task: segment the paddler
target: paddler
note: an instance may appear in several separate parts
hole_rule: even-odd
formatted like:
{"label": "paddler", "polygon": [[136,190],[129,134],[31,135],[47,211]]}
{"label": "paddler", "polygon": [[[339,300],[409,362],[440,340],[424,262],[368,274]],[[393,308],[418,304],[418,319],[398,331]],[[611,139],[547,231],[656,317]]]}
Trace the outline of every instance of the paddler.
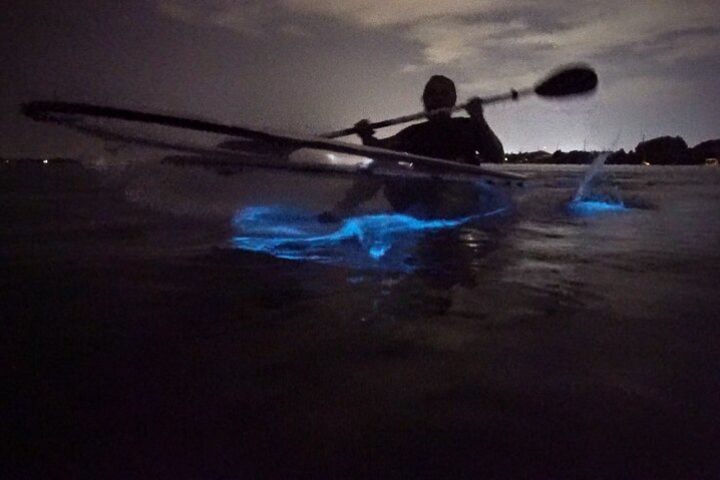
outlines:
{"label": "paddler", "polygon": [[[363,144],[447,160],[477,165],[484,161],[498,163],[504,160],[504,152],[502,144],[485,120],[481,100],[476,97],[468,102],[465,108],[470,117],[452,118],[449,111],[440,111],[428,116],[428,121],[407,127],[395,135],[384,139],[376,139],[368,120],[362,120],[355,125]],[[473,201],[472,188],[468,186],[450,188],[439,181],[397,178],[381,180],[374,178],[363,177],[355,182],[345,196],[332,211],[323,213],[320,217],[320,221],[335,221],[352,213],[357,206],[370,199],[384,186],[386,197],[395,211],[423,216],[433,216],[444,212],[452,216],[452,211],[442,207],[451,200],[457,210],[458,191],[462,189],[464,201]],[[451,79],[441,75],[433,75],[425,86],[422,97],[425,112],[451,108],[456,104],[457,96],[455,85]],[[448,196],[449,190],[454,190],[452,197]]]}

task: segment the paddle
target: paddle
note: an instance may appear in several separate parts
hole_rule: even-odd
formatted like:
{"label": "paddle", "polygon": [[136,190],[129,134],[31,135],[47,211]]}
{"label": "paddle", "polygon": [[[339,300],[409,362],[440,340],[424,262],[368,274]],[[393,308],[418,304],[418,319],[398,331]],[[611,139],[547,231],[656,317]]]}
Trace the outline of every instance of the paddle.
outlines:
{"label": "paddle", "polygon": [[[585,65],[570,65],[557,70],[533,87],[520,90],[512,90],[507,93],[481,98],[482,104],[486,105],[508,100],[517,100],[522,96],[534,94],[547,98],[559,98],[588,93],[596,88],[598,81],[596,73],[589,67]],[[440,112],[455,112],[466,108],[467,102],[447,109],[440,109],[428,112],[427,111],[368,124],[365,128],[376,129],[400,124],[421,119]],[[355,127],[318,135],[327,138],[335,138],[358,133],[358,129]]]}

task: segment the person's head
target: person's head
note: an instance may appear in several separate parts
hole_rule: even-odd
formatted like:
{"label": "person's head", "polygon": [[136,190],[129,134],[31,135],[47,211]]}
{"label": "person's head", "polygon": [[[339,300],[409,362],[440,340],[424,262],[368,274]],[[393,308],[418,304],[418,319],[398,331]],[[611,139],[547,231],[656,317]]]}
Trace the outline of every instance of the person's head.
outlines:
{"label": "person's head", "polygon": [[[425,110],[429,111],[442,108],[449,108],[455,105],[457,98],[456,90],[454,82],[445,76],[439,75],[433,75],[426,84],[423,93],[422,99]],[[447,116],[451,115],[448,112]]]}

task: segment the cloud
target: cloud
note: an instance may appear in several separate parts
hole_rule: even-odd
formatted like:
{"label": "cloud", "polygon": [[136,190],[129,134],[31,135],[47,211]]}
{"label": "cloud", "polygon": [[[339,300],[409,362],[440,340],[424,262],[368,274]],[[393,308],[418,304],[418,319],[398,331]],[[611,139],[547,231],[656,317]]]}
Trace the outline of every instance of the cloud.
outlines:
{"label": "cloud", "polygon": [[401,39],[417,44],[422,62],[412,59],[413,67],[409,69],[407,61],[399,63],[398,70],[412,73],[433,65],[483,72],[483,78],[490,78],[496,72],[505,78],[565,62],[598,60],[619,68],[652,58],[657,62],[673,63],[688,58],[698,58],[712,54],[720,47],[720,16],[714,0],[689,0],[685,2],[670,0],[608,0],[600,1],[578,0],[570,4],[564,0],[546,0],[541,4],[531,0],[338,0],[157,0],[160,13],[182,22],[230,29],[244,35],[265,35],[269,32],[306,37],[314,34],[321,36],[326,33],[312,29],[312,20],[341,22],[351,28],[397,34]]}
{"label": "cloud", "polygon": [[217,27],[232,30],[242,35],[259,36],[264,34],[267,26],[276,22],[278,7],[273,0],[255,1],[208,0],[200,2],[189,0],[158,0],[157,5],[158,11],[165,16],[189,24],[210,27]]}
{"label": "cloud", "polygon": [[443,19],[425,22],[411,27],[406,33],[407,37],[420,43],[423,47],[423,51],[426,61],[432,64],[448,64],[472,56],[481,52],[496,43],[495,39],[509,36],[513,32],[522,32],[526,25],[520,20],[514,20],[507,22],[464,23],[453,19]]}
{"label": "cloud", "polygon": [[[284,5],[292,11],[329,17],[362,26],[373,28],[408,25],[414,25],[431,19],[458,17],[486,13],[503,9],[508,3],[502,0],[448,0],[444,1],[430,0],[347,0],[343,1],[331,0],[283,0]],[[517,0],[513,3],[527,3]]]}

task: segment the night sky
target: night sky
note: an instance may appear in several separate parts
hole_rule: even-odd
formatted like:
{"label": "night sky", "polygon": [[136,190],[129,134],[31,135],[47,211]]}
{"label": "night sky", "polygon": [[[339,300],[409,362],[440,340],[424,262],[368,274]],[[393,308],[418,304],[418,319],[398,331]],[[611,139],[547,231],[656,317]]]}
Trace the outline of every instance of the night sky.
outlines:
{"label": "night sky", "polygon": [[186,114],[237,124],[305,132],[322,132],[350,126],[361,118],[379,120],[419,111],[421,89],[431,74],[442,73],[457,81],[460,100],[530,86],[558,65],[584,61],[597,69],[601,88],[593,97],[558,103],[535,99],[487,108],[486,117],[508,150],[603,149],[633,148],[641,139],[664,135],[682,135],[691,146],[703,140],[720,137],[720,5],[717,0],[638,0],[547,1],[515,0],[214,0],[98,0],[91,2],[10,1],[0,17],[2,69],[0,88],[0,156],[69,155],[83,152],[83,138],[55,127],[33,123],[17,114],[21,101],[40,99],[93,102],[121,107]]}

